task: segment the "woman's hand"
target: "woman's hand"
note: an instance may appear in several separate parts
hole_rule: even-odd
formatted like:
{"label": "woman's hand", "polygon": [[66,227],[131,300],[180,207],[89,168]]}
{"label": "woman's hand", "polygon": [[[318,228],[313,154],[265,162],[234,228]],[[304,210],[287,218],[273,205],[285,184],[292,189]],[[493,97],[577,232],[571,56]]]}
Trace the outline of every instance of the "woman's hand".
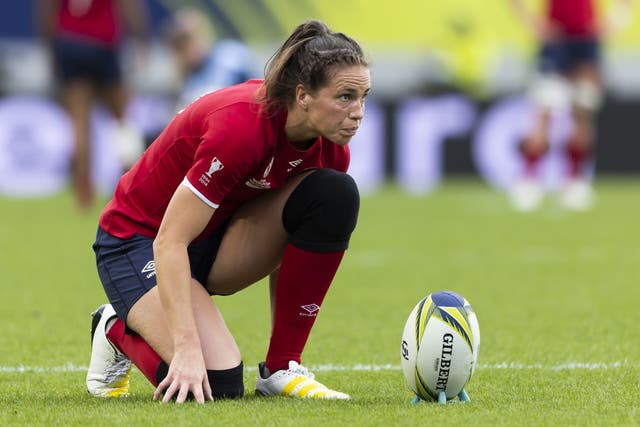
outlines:
{"label": "woman's hand", "polygon": [[167,375],[160,383],[154,392],[153,399],[157,400],[164,394],[162,398],[162,403],[168,403],[171,399],[175,397],[176,404],[185,402],[191,392],[197,403],[203,403],[207,400],[211,401],[213,400],[211,388],[209,382],[203,357],[199,347],[195,347],[187,350],[176,351],[169,367]]}
{"label": "woman's hand", "polygon": [[174,352],[167,375],[159,384],[152,398],[157,401],[163,393],[162,402],[166,403],[173,399],[178,403],[185,402],[190,393],[198,403],[203,403],[207,400],[212,400],[212,394],[207,375],[205,362],[193,312],[191,292],[192,282],[188,253],[188,246],[202,231],[211,218],[214,210],[203,202],[186,186],[180,185],[174,194],[168,206],[153,245],[159,295],[166,318],[167,325],[172,336]]}

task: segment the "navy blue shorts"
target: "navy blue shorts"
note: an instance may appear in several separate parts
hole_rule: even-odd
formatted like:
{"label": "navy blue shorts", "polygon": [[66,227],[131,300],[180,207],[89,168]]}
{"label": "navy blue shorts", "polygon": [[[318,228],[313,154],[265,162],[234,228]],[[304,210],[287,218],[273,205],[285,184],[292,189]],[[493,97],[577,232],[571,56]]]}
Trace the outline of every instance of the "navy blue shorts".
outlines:
{"label": "navy blue shorts", "polygon": [[600,59],[600,44],[598,40],[594,38],[588,38],[584,39],[570,39],[546,43],[542,47],[539,56],[539,68],[542,73],[553,72],[564,74],[571,72],[577,66],[583,64],[589,64],[598,66]]}
{"label": "navy blue shorts", "polygon": [[[156,273],[153,252],[153,238],[135,234],[131,239],[122,239],[115,237],[98,227],[96,238],[93,248],[95,252],[98,273],[106,294],[115,311],[120,319],[126,320],[129,311],[132,307],[142,296],[156,285]],[[189,245],[188,250],[192,277],[206,287],[207,278],[217,254],[223,236],[227,228],[227,222],[204,240]]]}
{"label": "navy blue shorts", "polygon": [[60,80],[66,82],[79,78],[88,78],[99,84],[108,84],[117,83],[122,81],[122,73],[117,50],[107,47],[83,42],[59,38],[54,41],[53,50],[56,71]]}

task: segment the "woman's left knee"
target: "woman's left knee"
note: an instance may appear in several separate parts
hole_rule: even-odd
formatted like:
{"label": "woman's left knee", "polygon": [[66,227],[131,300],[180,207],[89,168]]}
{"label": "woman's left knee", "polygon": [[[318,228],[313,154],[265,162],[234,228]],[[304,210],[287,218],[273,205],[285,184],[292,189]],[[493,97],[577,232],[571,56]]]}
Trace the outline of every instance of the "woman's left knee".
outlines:
{"label": "woman's left knee", "polygon": [[286,202],[282,214],[283,225],[290,236],[290,241],[303,249],[322,252],[330,252],[343,250],[347,248],[352,233],[356,226],[360,203],[359,191],[353,178],[347,174],[330,169],[319,169],[302,180],[293,191]]}

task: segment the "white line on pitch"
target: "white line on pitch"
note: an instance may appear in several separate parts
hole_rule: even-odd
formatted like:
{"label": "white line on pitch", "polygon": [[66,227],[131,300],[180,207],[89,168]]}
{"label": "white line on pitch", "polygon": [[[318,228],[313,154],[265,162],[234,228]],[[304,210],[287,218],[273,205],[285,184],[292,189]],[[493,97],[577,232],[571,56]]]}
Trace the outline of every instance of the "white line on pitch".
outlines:
{"label": "white line on pitch", "polygon": [[[519,363],[515,362],[505,362],[486,364],[479,364],[477,369],[500,370],[551,370],[555,371],[572,370],[607,370],[618,369],[625,366],[637,366],[637,364],[630,364],[627,360],[606,363],[602,362],[569,362],[552,365]],[[0,372],[5,373],[53,373],[86,372],[87,366],[75,365],[71,363],[55,367],[21,365],[13,366],[0,366]],[[311,365],[308,369],[318,372],[361,371],[369,372],[378,371],[393,371],[401,369],[399,365],[393,364],[365,364],[343,365],[323,364],[321,365]],[[248,371],[255,371],[257,367],[244,367]]]}

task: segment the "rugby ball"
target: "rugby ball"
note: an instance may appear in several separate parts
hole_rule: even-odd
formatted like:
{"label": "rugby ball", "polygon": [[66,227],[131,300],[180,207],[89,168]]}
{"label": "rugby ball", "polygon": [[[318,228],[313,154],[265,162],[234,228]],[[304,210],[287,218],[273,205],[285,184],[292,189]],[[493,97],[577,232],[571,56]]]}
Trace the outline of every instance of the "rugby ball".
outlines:
{"label": "rugby ball", "polygon": [[418,303],[410,313],[404,328],[401,345],[401,365],[406,381],[413,392],[422,400],[443,402],[458,397],[462,400],[468,400],[464,387],[469,382],[477,365],[480,341],[480,332],[477,318],[469,302],[463,297],[453,291],[442,291],[429,294]]}

